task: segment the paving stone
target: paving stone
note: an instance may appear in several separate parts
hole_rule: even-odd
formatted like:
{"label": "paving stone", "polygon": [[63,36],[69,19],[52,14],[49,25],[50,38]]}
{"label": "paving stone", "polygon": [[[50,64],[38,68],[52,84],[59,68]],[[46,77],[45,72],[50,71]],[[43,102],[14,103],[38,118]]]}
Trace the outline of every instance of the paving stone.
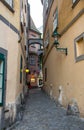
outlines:
{"label": "paving stone", "polygon": [[84,121],[82,118],[82,121],[79,117],[71,116],[72,115],[68,116],[66,114],[66,110],[63,108],[59,106],[51,99],[50,98],[49,96],[39,89],[32,89],[34,90],[30,90],[29,95],[29,96],[24,113],[24,116],[22,121],[14,128],[11,129],[14,130],[84,130]]}

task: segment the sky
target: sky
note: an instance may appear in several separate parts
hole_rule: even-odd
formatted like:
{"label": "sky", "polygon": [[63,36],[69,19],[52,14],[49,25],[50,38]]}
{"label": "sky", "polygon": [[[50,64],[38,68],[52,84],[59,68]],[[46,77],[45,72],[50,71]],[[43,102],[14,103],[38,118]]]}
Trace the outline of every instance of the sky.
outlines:
{"label": "sky", "polygon": [[37,28],[38,28],[43,25],[43,17],[42,19],[43,11],[43,7],[41,1],[42,0],[28,0],[28,2],[30,5],[30,13],[33,20]]}

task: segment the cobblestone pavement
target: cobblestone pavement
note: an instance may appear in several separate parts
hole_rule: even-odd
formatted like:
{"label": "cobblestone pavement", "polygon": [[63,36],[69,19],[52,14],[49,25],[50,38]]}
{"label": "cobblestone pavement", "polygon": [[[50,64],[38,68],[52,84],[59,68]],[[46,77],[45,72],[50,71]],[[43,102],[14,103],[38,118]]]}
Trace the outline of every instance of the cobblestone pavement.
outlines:
{"label": "cobblestone pavement", "polygon": [[84,130],[84,120],[77,118],[79,117],[71,116],[67,116],[66,114],[66,110],[64,108],[57,106],[55,102],[49,98],[46,94],[39,89],[34,89],[29,92],[29,98],[27,102],[26,108],[24,114],[23,120],[19,123],[20,124],[11,130]]}

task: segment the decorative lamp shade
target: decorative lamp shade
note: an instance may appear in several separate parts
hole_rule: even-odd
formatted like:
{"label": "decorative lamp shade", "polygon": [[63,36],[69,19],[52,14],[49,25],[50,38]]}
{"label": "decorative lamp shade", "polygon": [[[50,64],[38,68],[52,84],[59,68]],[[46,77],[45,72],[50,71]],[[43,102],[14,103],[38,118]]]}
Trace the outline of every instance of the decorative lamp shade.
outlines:
{"label": "decorative lamp shade", "polygon": [[53,38],[58,37],[61,35],[56,31],[58,30],[55,30],[52,35],[52,37],[55,37]]}

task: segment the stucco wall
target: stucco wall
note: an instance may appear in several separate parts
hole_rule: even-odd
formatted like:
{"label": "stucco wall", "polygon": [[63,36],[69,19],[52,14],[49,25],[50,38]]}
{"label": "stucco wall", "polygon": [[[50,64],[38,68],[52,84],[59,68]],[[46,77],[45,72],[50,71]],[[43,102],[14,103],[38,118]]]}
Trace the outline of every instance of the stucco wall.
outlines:
{"label": "stucco wall", "polygon": [[[47,31],[49,30],[50,37],[49,42],[49,44],[47,48],[45,48],[44,59],[43,63],[44,83],[45,83],[44,86],[45,90],[51,95],[52,92],[52,97],[56,100],[58,100],[59,94],[59,87],[62,86],[62,102],[64,106],[67,106],[69,102],[71,99],[75,99],[77,101],[79,108],[81,114],[84,115],[84,108],[83,110],[84,103],[83,101],[84,97],[83,92],[84,94],[84,88],[83,83],[84,85],[83,72],[84,60],[77,62],[76,63],[75,56],[74,39],[84,32],[84,25],[83,27],[84,19],[84,14],[80,15],[79,15],[78,19],[76,19],[74,23],[73,22],[66,31],[66,32],[63,33],[59,39],[60,46],[58,47],[66,48],[67,46],[68,50],[68,54],[67,56],[61,52],[57,51],[55,47],[51,45],[54,43],[54,38],[52,38],[53,26],[53,18],[52,20],[53,14],[57,6],[55,5],[56,1],[54,1],[48,18],[44,34],[44,39],[45,41]],[[59,33],[63,31],[63,30],[80,11],[82,10],[84,1],[80,1],[72,10],[72,5],[71,1],[66,2],[62,0],[56,4],[58,4],[59,15],[58,13],[58,31]],[[45,81],[45,68],[47,68],[47,81]]]}
{"label": "stucco wall", "polygon": [[18,60],[17,62],[18,54],[18,41],[17,43],[18,39],[18,34],[16,33],[12,30],[6,25],[4,23],[0,22],[0,30],[3,30],[1,31],[0,32],[0,38],[1,36],[0,41],[0,46],[5,49],[8,50],[7,61],[7,94],[6,92],[7,96],[6,95],[7,102],[5,103],[10,102],[14,102],[15,96],[15,90],[16,92],[15,88],[17,85],[16,79],[17,77],[17,70],[16,72],[17,68],[17,66]]}
{"label": "stucco wall", "polygon": [[[4,16],[9,22],[10,20],[10,24],[11,22],[18,30],[20,27],[20,0],[16,1],[18,0],[14,0],[14,13],[12,13],[1,1],[0,4],[0,15],[1,13],[3,17]],[[19,18],[19,19],[18,20],[18,18]]]}
{"label": "stucco wall", "polygon": [[[44,68],[47,67],[47,76],[48,74],[47,80],[47,84],[48,90],[47,90],[50,94],[50,84],[52,84],[53,97],[57,99],[58,99],[59,91],[58,92],[60,84],[63,88],[63,105],[64,103],[65,107],[72,98],[76,99],[79,106],[79,108],[82,114],[84,114],[84,108],[83,110],[84,102],[83,103],[84,95],[84,80],[83,76],[84,70],[83,72],[84,65],[84,61],[75,62],[75,58],[74,53],[75,53],[74,48],[74,39],[81,34],[84,30],[84,28],[81,26],[79,26],[83,24],[81,23],[84,23],[84,14],[65,34],[61,38],[59,42],[60,42],[61,47],[67,47],[68,49],[68,54],[67,56],[61,52],[56,51],[56,49],[54,46],[50,53],[46,62],[44,66]],[[45,85],[46,87],[46,82]],[[75,31],[72,31],[73,30]]]}

